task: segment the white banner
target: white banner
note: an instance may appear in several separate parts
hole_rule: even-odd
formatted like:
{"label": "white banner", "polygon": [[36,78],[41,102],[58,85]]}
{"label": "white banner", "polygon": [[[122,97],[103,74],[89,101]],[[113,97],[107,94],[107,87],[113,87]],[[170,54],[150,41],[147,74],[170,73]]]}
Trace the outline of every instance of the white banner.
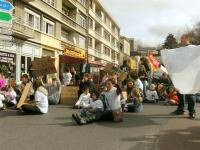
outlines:
{"label": "white banner", "polygon": [[194,94],[199,93],[200,89],[200,46],[188,45],[190,46],[182,47],[180,48],[167,50],[167,49],[161,51],[161,56],[164,64],[170,76],[175,87],[179,90],[181,94]]}

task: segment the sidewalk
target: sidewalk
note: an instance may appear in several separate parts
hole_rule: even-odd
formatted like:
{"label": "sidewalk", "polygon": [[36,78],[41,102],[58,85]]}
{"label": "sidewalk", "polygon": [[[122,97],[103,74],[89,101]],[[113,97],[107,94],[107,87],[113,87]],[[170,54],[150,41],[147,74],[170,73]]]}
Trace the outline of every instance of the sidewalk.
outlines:
{"label": "sidewalk", "polygon": [[[161,127],[160,133],[158,137],[155,146],[156,144],[156,150],[199,150],[200,148],[200,115],[197,114],[196,119],[192,120],[187,118],[188,117],[187,110],[184,116],[175,116],[171,119],[169,119],[169,121]],[[199,106],[197,109],[197,113],[200,111]]]}

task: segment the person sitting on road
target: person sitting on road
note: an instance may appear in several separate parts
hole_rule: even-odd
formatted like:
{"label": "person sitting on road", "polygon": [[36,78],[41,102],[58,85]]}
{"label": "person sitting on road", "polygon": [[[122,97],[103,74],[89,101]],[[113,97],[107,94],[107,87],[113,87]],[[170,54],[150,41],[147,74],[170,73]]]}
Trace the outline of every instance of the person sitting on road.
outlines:
{"label": "person sitting on road", "polygon": [[83,78],[79,86],[78,96],[80,96],[83,92],[83,87],[87,86],[89,88],[89,92],[92,93],[93,92],[94,84],[91,78],[91,75],[86,73]]}
{"label": "person sitting on road", "polygon": [[6,108],[11,107],[15,107],[17,104],[17,94],[15,90],[16,90],[15,87],[16,87],[15,84],[15,80],[14,78],[10,78],[8,81],[8,83],[5,94],[5,100],[4,104],[5,102],[5,107],[8,107]]}
{"label": "person sitting on road", "polygon": [[133,91],[132,95],[130,99],[130,102],[126,104],[125,105],[124,111],[127,112],[133,112],[138,113],[142,111],[143,110],[143,106],[142,103],[143,99],[141,95],[140,89],[136,88],[133,90]]}
{"label": "person sitting on road", "polygon": [[90,101],[90,97],[89,88],[88,86],[84,86],[82,90],[83,92],[80,96],[78,101],[76,103],[74,107],[75,108],[80,109],[81,108],[85,108],[89,107],[90,103],[89,105]]}
{"label": "person sitting on road", "polygon": [[35,79],[33,83],[33,87],[35,91],[34,99],[35,98],[32,102],[30,102],[27,104],[22,105],[21,107],[22,111],[26,113],[27,114],[44,114],[48,113],[48,92],[42,84],[42,81],[40,79],[36,79],[36,81]]}
{"label": "person sitting on road", "polygon": [[21,79],[22,83],[18,86],[17,86],[16,90],[17,96],[17,100],[18,102],[20,98],[27,83],[30,83],[31,85],[28,93],[27,100],[33,100],[34,96],[34,91],[32,83],[29,79],[29,78],[28,74],[23,74],[21,77]]}
{"label": "person sitting on road", "polygon": [[162,84],[158,84],[157,87],[157,91],[159,99],[159,101],[166,101],[167,97],[167,91],[164,85]]}
{"label": "person sitting on road", "polygon": [[123,118],[121,117],[124,117],[120,114],[122,114],[121,102],[121,98],[122,90],[119,86],[116,86],[115,81],[114,81],[111,79],[109,79],[106,84],[107,90],[108,91],[104,93],[105,95],[105,100],[106,108],[101,118],[101,120],[107,121],[111,121],[118,122],[118,121],[115,120],[115,116],[113,115],[120,115],[119,117],[121,118],[119,122],[120,122],[121,122]]}
{"label": "person sitting on road", "polygon": [[159,98],[156,90],[156,86],[153,84],[151,84],[149,90],[147,90],[146,95],[145,102],[156,103],[157,103]]}
{"label": "person sitting on road", "polygon": [[129,79],[128,81],[126,90],[127,94],[127,102],[129,102],[129,101],[132,96],[133,91],[135,87],[135,84],[133,80]]}
{"label": "person sitting on road", "polygon": [[59,79],[57,78],[53,78],[52,81],[51,80],[48,84],[44,85],[45,87],[48,91],[49,95],[48,94],[48,99],[49,105],[57,105],[59,103],[61,91],[61,84]]}
{"label": "person sitting on road", "polygon": [[3,102],[5,99],[4,95],[0,93],[0,110],[3,110],[4,108],[4,106]]}
{"label": "person sitting on road", "polygon": [[142,81],[140,80],[138,75],[137,72],[133,72],[131,73],[131,77],[135,82],[135,87],[141,90],[142,94],[143,93],[143,89],[144,89]]}
{"label": "person sitting on road", "polygon": [[88,108],[83,108],[81,111],[80,115],[76,114],[72,114],[72,118],[75,120],[78,125],[82,125],[90,123],[97,121],[101,118],[102,113],[104,109],[103,102],[98,98],[100,94],[99,93],[98,91],[94,91],[91,96],[90,104]]}
{"label": "person sitting on road", "polygon": [[169,90],[169,92],[167,96],[168,100],[167,98],[166,104],[173,105],[178,105],[179,103],[179,98],[175,87],[170,87]]}

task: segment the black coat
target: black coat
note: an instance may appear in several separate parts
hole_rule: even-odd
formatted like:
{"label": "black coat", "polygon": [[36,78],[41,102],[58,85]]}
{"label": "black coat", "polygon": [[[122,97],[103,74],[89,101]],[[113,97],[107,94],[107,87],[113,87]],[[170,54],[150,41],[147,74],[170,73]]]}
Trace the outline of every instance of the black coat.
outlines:
{"label": "black coat", "polygon": [[[85,71],[87,72],[83,72],[86,73],[90,73],[90,64],[86,64],[86,68]],[[83,67],[83,64],[80,65],[80,71],[79,69],[80,73],[83,73],[82,71]]]}

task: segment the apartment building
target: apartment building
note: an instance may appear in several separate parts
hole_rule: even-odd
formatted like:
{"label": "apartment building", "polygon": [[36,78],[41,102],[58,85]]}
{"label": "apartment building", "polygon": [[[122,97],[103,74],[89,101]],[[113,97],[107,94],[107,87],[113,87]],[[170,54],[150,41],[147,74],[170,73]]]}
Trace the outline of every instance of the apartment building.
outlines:
{"label": "apartment building", "polygon": [[111,17],[100,3],[98,0],[88,0],[89,4],[88,17],[88,57],[89,61],[94,61],[99,62],[103,64],[109,63],[118,64],[119,56],[119,43],[120,29],[116,22]]}
{"label": "apartment building", "polygon": [[27,73],[32,60],[46,56],[54,58],[56,67],[58,71],[64,66],[60,66],[60,61],[71,61],[67,58],[60,58],[61,56],[68,56],[83,59],[88,59],[89,63],[99,65],[109,63],[118,64],[119,56],[119,43],[120,29],[119,27],[103,7],[98,0],[16,0],[8,0],[13,4],[15,8],[13,12],[13,25],[12,29],[13,33],[13,45],[0,45],[0,55],[4,55],[8,57],[12,56],[13,61],[12,62],[17,81],[19,81],[22,73]]}
{"label": "apartment building", "polygon": [[13,56],[13,61],[15,61],[14,68],[15,66],[15,75],[18,82],[22,73],[27,73],[29,67],[31,62],[35,58],[39,58],[45,56],[49,56],[55,59],[55,65],[58,71],[59,69],[59,56],[64,53],[71,55],[75,52],[75,53],[79,54],[78,57],[85,58],[87,49],[86,43],[87,35],[87,5],[86,0],[16,0],[9,0],[13,4],[15,8],[13,12],[13,42],[12,46],[4,45],[0,46],[0,50],[3,54],[1,55]]}
{"label": "apartment building", "polygon": [[123,36],[121,36],[120,39],[120,51],[119,56],[120,54],[119,60],[119,64],[122,65],[124,60],[125,60],[129,59],[130,55],[130,50],[131,46],[130,48],[130,43],[129,39]]}
{"label": "apartment building", "polygon": [[133,54],[138,51],[138,45],[135,39],[133,38],[131,38],[129,39],[130,43],[130,47],[131,47],[130,54],[131,56],[135,55]]}

